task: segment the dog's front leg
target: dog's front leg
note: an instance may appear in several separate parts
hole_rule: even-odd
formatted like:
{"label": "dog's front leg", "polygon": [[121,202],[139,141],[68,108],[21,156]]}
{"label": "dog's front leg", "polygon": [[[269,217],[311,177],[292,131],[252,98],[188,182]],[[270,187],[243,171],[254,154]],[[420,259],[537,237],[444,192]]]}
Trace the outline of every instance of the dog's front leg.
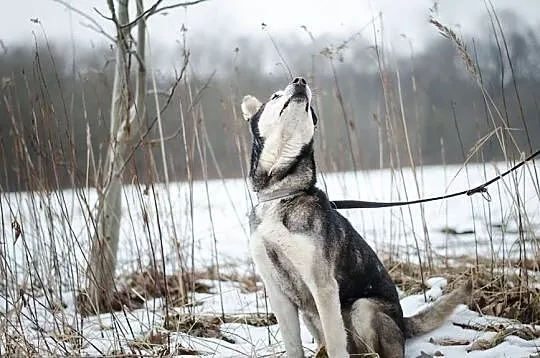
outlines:
{"label": "dog's front leg", "polygon": [[286,296],[274,281],[273,279],[264,280],[272,308],[277,318],[282,337],[284,341],[287,357],[296,358],[304,358],[304,353],[301,340],[298,310],[297,306]]}
{"label": "dog's front leg", "polygon": [[313,281],[313,285],[311,285],[310,289],[313,295],[320,319],[324,335],[327,352],[330,358],[336,358],[349,357],[347,350],[347,336],[342,316],[339,298],[339,290],[337,282],[333,277],[327,277],[324,279],[317,279],[317,282]]}

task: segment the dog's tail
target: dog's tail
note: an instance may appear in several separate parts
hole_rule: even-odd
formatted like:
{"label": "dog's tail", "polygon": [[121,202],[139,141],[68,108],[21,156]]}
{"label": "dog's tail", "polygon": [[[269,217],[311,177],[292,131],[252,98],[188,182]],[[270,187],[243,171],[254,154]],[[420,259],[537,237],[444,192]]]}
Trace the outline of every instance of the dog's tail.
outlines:
{"label": "dog's tail", "polygon": [[429,332],[441,326],[446,319],[453,311],[457,305],[468,302],[470,298],[472,290],[472,282],[469,280],[466,284],[443,296],[430,307],[414,316],[405,318],[405,336],[408,338]]}

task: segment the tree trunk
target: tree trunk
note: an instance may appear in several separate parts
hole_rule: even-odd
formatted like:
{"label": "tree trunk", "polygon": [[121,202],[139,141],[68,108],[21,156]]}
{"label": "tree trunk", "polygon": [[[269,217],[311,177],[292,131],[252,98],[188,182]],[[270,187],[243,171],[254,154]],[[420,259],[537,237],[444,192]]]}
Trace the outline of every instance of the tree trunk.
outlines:
{"label": "tree trunk", "polygon": [[[110,124],[110,140],[104,174],[102,190],[99,198],[99,208],[96,220],[95,232],[91,241],[91,250],[86,273],[87,287],[87,292],[80,296],[79,304],[82,314],[94,314],[111,310],[113,306],[117,306],[113,301],[115,296],[114,275],[116,266],[122,208],[122,173],[125,163],[124,155],[131,137],[137,133],[145,113],[146,71],[144,62],[145,54],[145,19],[141,18],[138,24],[137,47],[136,58],[139,64],[136,80],[136,97],[134,105],[129,108],[128,84],[129,72],[127,57],[129,52],[128,40],[130,27],[121,28],[123,24],[129,23],[128,6],[129,0],[118,0],[117,17],[116,62],[112,98]],[[137,15],[143,12],[142,0],[137,0]],[[121,306],[129,302],[115,302]]]}

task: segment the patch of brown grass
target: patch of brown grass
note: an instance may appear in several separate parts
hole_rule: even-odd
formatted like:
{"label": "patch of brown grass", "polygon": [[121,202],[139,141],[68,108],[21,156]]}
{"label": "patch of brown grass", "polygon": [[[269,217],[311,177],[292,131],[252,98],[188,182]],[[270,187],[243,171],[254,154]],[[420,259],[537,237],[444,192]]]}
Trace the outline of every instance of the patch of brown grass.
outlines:
{"label": "patch of brown grass", "polygon": [[491,349],[504,341],[509,336],[515,336],[528,341],[540,338],[540,331],[536,330],[529,326],[521,325],[509,326],[501,324],[487,324],[479,325],[455,324],[463,328],[481,331],[489,331],[496,332],[496,335],[489,339],[477,339],[468,349],[468,351]]}
{"label": "patch of brown grass", "polygon": [[168,332],[163,332],[151,331],[144,339],[131,341],[128,346],[134,351],[140,351],[151,352],[153,357],[154,356],[160,357],[182,355],[200,355],[198,351],[184,347],[178,343],[172,347],[171,346]]}
{"label": "patch of brown grass", "polygon": [[198,317],[187,314],[170,314],[165,317],[164,328],[170,331],[182,332],[197,337],[222,339],[223,340],[230,343],[235,343],[234,340],[224,336],[221,332],[219,318],[213,317]]}
{"label": "patch of brown grass", "polygon": [[[488,261],[476,263],[472,263],[470,258],[460,258],[457,264],[450,266],[442,264],[434,265],[431,271],[427,266],[423,268],[427,276],[441,276],[447,278],[449,290],[461,285],[469,279],[473,282],[473,296],[469,308],[482,314],[513,319],[528,324],[540,324],[540,300],[539,277],[521,268],[519,262],[507,262],[504,272],[500,267],[492,268]],[[398,262],[390,262],[386,265],[393,280],[402,290],[408,294],[420,293],[425,288],[421,282],[419,265],[415,264]],[[538,267],[530,263],[531,270]]]}
{"label": "patch of brown grass", "polygon": [[257,313],[251,314],[247,314],[207,315],[200,315],[196,316],[188,314],[173,313],[165,317],[164,328],[170,331],[174,331],[186,333],[197,337],[214,338],[219,338],[231,343],[235,342],[231,339],[221,334],[220,326],[225,323],[239,323],[259,327],[268,326],[277,324],[277,320],[274,314],[261,314]]}
{"label": "patch of brown grass", "polygon": [[268,326],[277,324],[277,320],[274,314],[261,314],[257,313],[253,314],[221,315],[196,315],[174,313],[165,317],[164,326],[165,330],[185,333],[196,337],[221,339],[229,343],[235,343],[234,339],[223,334],[221,330],[221,325],[225,323],[239,323],[259,327]]}
{"label": "patch of brown grass", "polygon": [[[98,305],[90,301],[86,293],[82,291],[77,297],[77,304],[83,315],[90,315],[114,311],[129,310],[141,308],[146,300],[152,298],[167,297],[169,306],[184,306],[189,304],[187,295],[182,294],[183,292],[212,293],[213,286],[203,280],[216,280],[237,282],[242,292],[246,293],[255,292],[261,289],[260,278],[254,274],[223,273],[218,276],[212,267],[190,273],[166,275],[160,270],[150,269],[134,272],[120,278],[117,291],[110,294],[111,298],[106,306],[105,299]],[[103,297],[107,297],[104,292]]]}
{"label": "patch of brown grass", "polygon": [[13,334],[6,334],[1,338],[7,338],[5,345],[5,353],[4,351],[6,357],[27,357],[31,358],[36,357],[41,357],[34,345],[27,341],[27,340],[23,335]]}
{"label": "patch of brown grass", "polygon": [[[143,297],[128,289],[123,289],[116,292],[106,294],[104,293],[100,296],[104,299],[97,303],[92,301],[86,292],[82,292],[77,295],[77,306],[80,312],[84,316],[86,316],[115,311],[130,310],[141,308],[144,303]],[[107,302],[106,297],[110,296],[110,300]]]}

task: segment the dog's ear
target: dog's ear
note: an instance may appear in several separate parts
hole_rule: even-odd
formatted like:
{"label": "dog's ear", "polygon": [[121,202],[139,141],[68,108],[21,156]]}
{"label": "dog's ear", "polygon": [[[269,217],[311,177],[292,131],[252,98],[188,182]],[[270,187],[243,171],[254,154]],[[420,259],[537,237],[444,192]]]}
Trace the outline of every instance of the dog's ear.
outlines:
{"label": "dog's ear", "polygon": [[246,121],[248,121],[255,115],[262,105],[262,103],[255,97],[251,95],[245,95],[242,101],[241,107],[243,116]]}

